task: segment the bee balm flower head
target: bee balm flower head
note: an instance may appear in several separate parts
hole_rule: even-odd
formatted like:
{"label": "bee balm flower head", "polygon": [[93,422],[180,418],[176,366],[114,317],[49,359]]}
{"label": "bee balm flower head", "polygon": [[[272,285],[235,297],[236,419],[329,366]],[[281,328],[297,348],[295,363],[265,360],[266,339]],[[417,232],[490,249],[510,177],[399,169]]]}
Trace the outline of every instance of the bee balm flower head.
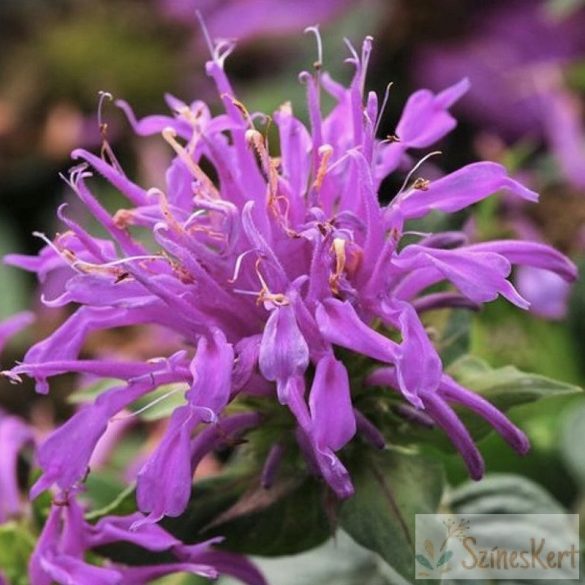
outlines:
{"label": "bee balm flower head", "polygon": [[[8,375],[34,377],[39,391],[46,393],[51,376],[71,372],[118,378],[120,382],[58,429],[40,448],[39,462],[44,472],[34,492],[55,484],[67,490],[83,479],[93,449],[115,414],[163,384],[185,384],[184,404],[173,413],[164,437],[138,474],[138,505],[151,521],[181,514],[187,505],[194,468],[205,452],[255,426],[271,423],[265,412],[284,408],[310,466],[319,472],[340,498],[353,494],[352,479],[337,454],[355,435],[357,427],[378,446],[379,432],[353,406],[354,384],[387,386],[399,394],[411,411],[443,429],[462,454],[474,478],[482,476],[482,457],[451,405],[463,405],[485,418],[512,446],[523,453],[528,447],[526,437],[491,405],[444,374],[441,359],[420,319],[427,309],[480,306],[501,296],[524,310],[529,306],[508,280],[514,264],[536,266],[573,281],[576,269],[564,256],[545,246],[528,242],[500,241],[467,245],[463,234],[449,232],[403,239],[409,223],[435,210],[454,214],[500,190],[532,202],[538,196],[511,178],[500,164],[474,163],[434,181],[408,180],[390,203],[382,205],[377,196],[381,181],[409,162],[409,152],[427,148],[456,126],[448,108],[467,91],[465,80],[437,94],[422,89],[408,99],[392,141],[375,138],[381,112],[377,96],[364,90],[372,39],[366,38],[360,55],[350,46],[349,62],[356,71],[348,88],[340,85],[318,67],[299,76],[306,87],[310,121],[307,128],[285,103],[272,117],[278,133],[279,151],[257,127],[267,116],[249,112],[237,98],[222,67],[232,45],[218,44],[206,70],[215,83],[225,111],[214,117],[203,102],[184,103],[168,97],[173,114],[136,120],[128,105],[119,103],[139,135],[161,134],[176,155],[167,171],[165,190],[146,190],[129,180],[107,148],[103,159],[80,149],[72,154],[82,164],[71,171],[70,186],[108,233],[105,240],[94,236],[59,210],[67,231],[52,240],[35,261],[15,256],[7,260],[44,275],[53,270],[68,271],[61,292],[44,302],[52,306],[74,305],[75,311],[51,336],[35,345]],[[185,347],[174,354],[142,362],[82,358],[80,352],[89,333],[143,323],[166,328],[185,339]],[[128,206],[111,216],[92,193],[89,180],[94,172],[102,176],[127,198]],[[255,412],[233,413],[229,405],[253,395]],[[319,105],[323,92],[334,98],[334,108],[324,116]],[[358,355],[368,367],[356,373],[353,363]],[[442,293],[428,290],[441,282],[451,287]],[[282,453],[277,447],[268,458],[271,467]]]}

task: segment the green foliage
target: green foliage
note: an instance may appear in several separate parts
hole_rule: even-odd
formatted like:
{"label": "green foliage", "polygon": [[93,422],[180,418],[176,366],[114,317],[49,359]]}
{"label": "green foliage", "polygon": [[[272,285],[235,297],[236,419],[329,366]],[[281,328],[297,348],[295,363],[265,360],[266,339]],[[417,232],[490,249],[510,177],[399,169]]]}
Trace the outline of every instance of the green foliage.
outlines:
{"label": "green foliage", "polygon": [[536,483],[524,477],[513,474],[492,474],[487,476],[480,482],[474,482],[468,481],[450,493],[445,505],[455,513],[468,514],[531,514],[535,513],[548,514],[561,514],[567,511],[546,490]]}
{"label": "green foliage", "polygon": [[327,493],[323,485],[315,479],[301,473],[296,476],[283,479],[268,490],[261,487],[256,477],[237,477],[226,475],[195,483],[189,509],[178,519],[168,519],[163,523],[167,529],[181,539],[194,542],[218,535],[226,536],[225,547],[231,551],[266,556],[290,555],[308,550],[324,542],[333,532],[328,514]]}
{"label": "green foliage", "polygon": [[35,544],[33,537],[24,526],[15,522],[10,522],[5,524],[0,525],[0,574],[4,574],[11,585],[28,585],[27,570],[28,560]]}
{"label": "green foliage", "polygon": [[585,450],[583,447],[583,443],[585,436],[585,403],[581,402],[573,406],[565,415],[562,419],[561,428],[560,447],[562,456],[574,478],[577,480],[582,491],[585,491]]}
{"label": "green foliage", "polygon": [[379,452],[371,450],[358,459],[350,469],[357,493],[342,505],[339,520],[340,526],[359,544],[379,554],[394,570],[407,579],[412,579],[414,570],[414,523],[416,514],[433,513],[437,510],[443,490],[443,473],[440,463],[413,453],[390,450]]}

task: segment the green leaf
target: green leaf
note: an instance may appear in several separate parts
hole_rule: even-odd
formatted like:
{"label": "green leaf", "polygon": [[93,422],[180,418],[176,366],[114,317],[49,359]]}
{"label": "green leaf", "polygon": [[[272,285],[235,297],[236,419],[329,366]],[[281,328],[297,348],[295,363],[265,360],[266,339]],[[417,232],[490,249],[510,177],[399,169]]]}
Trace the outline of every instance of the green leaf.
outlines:
{"label": "green leaf", "polygon": [[447,366],[464,355],[469,351],[470,343],[470,334],[472,317],[470,311],[466,310],[455,310],[451,311],[439,345],[440,353],[444,366]]}
{"label": "green leaf", "polygon": [[283,479],[268,490],[262,488],[257,477],[227,475],[200,481],[195,484],[190,504],[185,514],[178,518],[165,520],[164,525],[170,532],[186,542],[194,542],[217,535],[226,536],[225,547],[230,551],[263,556],[275,556],[295,554],[308,550],[324,542],[333,533],[327,513],[327,492],[322,483],[301,473],[296,476]]}
{"label": "green leaf", "polygon": [[[511,366],[493,369],[481,359],[471,356],[465,356],[455,361],[446,371],[462,385],[484,397],[504,413],[514,407],[532,403],[544,398],[565,396],[569,397],[582,391],[579,387],[550,379],[540,375],[525,373]],[[366,413],[373,411],[372,421],[390,438],[392,444],[428,446],[450,453],[454,452],[454,447],[444,433],[439,428],[426,428],[393,415],[390,408],[383,408],[395,399],[392,393],[388,397],[380,399],[379,394],[376,400],[381,401],[379,406],[370,402],[361,410]],[[455,406],[456,411],[475,440],[480,440],[494,430],[484,419],[463,407]],[[374,395],[372,392],[365,400],[371,400]]]}
{"label": "green leaf", "polygon": [[[388,574],[388,567],[376,554],[361,547],[340,529],[335,536],[322,545],[309,551],[297,555],[274,558],[252,558],[270,585],[400,585],[395,576]],[[221,585],[241,585],[240,581],[222,578]]]}
{"label": "green leaf", "polygon": [[561,426],[562,432],[560,442],[561,453],[566,464],[574,478],[578,481],[582,489],[585,488],[585,450],[583,447],[583,439],[585,436],[585,403],[580,403],[571,407],[562,420]]}
{"label": "green leaf", "polygon": [[104,378],[88,386],[77,392],[71,394],[67,399],[71,404],[83,404],[89,402],[93,402],[100,394],[117,386],[121,385],[121,381],[114,378]]}
{"label": "green leaf", "polygon": [[528,514],[532,513],[549,514],[563,514],[565,510],[546,490],[536,483],[522,476],[513,474],[492,474],[487,476],[480,482],[466,482],[450,494],[446,502],[447,507],[456,513],[467,514]]}
{"label": "green leaf", "polygon": [[[495,548],[512,550],[518,549],[519,539],[525,543],[526,535],[542,537],[549,543],[555,543],[553,548],[560,550],[569,549],[574,542],[578,541],[578,537],[569,517],[564,516],[568,511],[559,503],[540,485],[522,476],[514,474],[494,474],[486,476],[481,482],[466,482],[451,493],[445,502],[445,506],[453,512],[459,514],[487,514],[486,520],[473,522],[473,535],[483,547],[490,550]],[[505,585],[540,585],[544,583],[573,583],[577,581],[563,579],[562,575],[556,575],[554,580],[520,580],[498,581]],[[556,521],[551,524],[547,514],[555,515]],[[461,581],[447,581],[448,585],[455,585]],[[482,585],[489,585],[490,581],[478,581]],[[504,516],[499,520],[500,514],[511,514],[515,516]]]}
{"label": "green leaf", "polygon": [[408,580],[414,579],[414,534],[415,514],[436,513],[443,490],[443,474],[441,466],[434,460],[412,453],[387,450],[380,452],[371,451],[361,456],[350,469],[356,492],[354,496],[342,505],[340,516],[340,525],[356,542],[377,553],[397,572]]}
{"label": "green leaf", "polygon": [[27,574],[27,567],[29,558],[33,550],[35,543],[33,538],[26,528],[14,522],[10,522],[0,526],[0,573],[4,574],[12,585],[27,585],[28,581]]}
{"label": "green leaf", "polygon": [[583,390],[577,386],[554,380],[540,375],[523,372],[512,366],[493,369],[483,360],[470,356],[466,356],[456,361],[449,369],[449,373],[462,385],[482,395],[500,409],[505,410],[518,405],[530,403],[543,398],[579,393]]}
{"label": "green leaf", "polygon": [[86,514],[85,517],[89,522],[97,521],[105,516],[112,515],[127,515],[136,511],[135,494],[135,485],[133,484],[128,486],[107,503],[100,508]]}

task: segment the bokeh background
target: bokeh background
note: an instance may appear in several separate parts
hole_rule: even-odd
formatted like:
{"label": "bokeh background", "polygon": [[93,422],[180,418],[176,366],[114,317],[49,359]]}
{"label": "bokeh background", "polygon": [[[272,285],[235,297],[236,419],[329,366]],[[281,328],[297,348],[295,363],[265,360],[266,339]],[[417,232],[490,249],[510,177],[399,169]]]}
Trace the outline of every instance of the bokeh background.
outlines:
{"label": "bokeh background", "polygon": [[[35,230],[52,236],[60,229],[54,211],[61,200],[76,205],[60,175],[73,165],[68,153],[78,145],[98,151],[102,140],[98,120],[98,92],[105,91],[132,104],[138,116],[165,111],[164,95],[169,92],[185,101],[203,99],[218,103],[203,68],[209,53],[195,10],[199,8],[212,37],[240,38],[237,49],[226,65],[240,98],[251,111],[271,111],[287,100],[304,116],[304,92],[296,73],[311,66],[316,57],[315,36],[303,33],[304,27],[319,23],[323,38],[325,67],[336,79],[350,79],[343,36],[358,45],[367,33],[376,39],[367,85],[382,96],[389,82],[393,83],[380,133],[390,136],[406,97],[417,88],[439,89],[468,76],[473,88],[453,110],[461,123],[439,147],[443,154],[432,163],[443,172],[482,158],[500,161],[542,196],[540,205],[529,209],[501,199],[478,204],[473,217],[457,217],[458,225],[481,237],[514,236],[551,242],[583,266],[585,229],[585,2],[575,0],[201,0],[0,0],[0,252],[34,253],[43,243],[32,234]],[[537,274],[518,274],[518,285],[530,292],[539,315],[527,315],[499,301],[474,317],[470,339],[472,352],[498,367],[512,363],[525,370],[585,387],[585,284],[580,281],[569,291]],[[522,460],[491,436],[481,443],[489,472],[516,472],[534,480],[570,510],[582,509],[585,490],[585,400],[575,396],[551,399],[511,412],[533,441],[533,452]],[[129,176],[148,187],[160,185],[171,153],[162,139],[136,137],[122,113],[106,98],[101,109],[108,140]],[[72,381],[65,378],[50,398],[35,396],[31,388],[0,383],[0,406],[49,429],[73,408],[66,400]],[[0,318],[40,302],[30,276],[3,265],[0,269]],[[5,366],[17,358],[32,338],[43,334],[58,316],[46,312],[32,330],[16,339],[2,359]],[[452,484],[462,481],[465,473],[457,458],[445,456]],[[381,196],[389,200],[400,185],[384,183]],[[99,195],[105,203],[111,195],[105,190]]]}

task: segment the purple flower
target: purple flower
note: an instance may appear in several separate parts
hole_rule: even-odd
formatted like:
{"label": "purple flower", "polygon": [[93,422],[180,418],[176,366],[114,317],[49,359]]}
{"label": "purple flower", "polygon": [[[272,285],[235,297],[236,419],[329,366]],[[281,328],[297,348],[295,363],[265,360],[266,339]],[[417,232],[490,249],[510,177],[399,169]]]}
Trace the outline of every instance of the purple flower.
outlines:
{"label": "purple flower", "polygon": [[319,22],[323,23],[335,16],[357,0],[280,0],[277,4],[270,0],[158,0],[163,12],[171,18],[181,22],[195,21],[196,11],[200,10],[211,33],[216,37],[244,40],[260,36],[274,36],[284,33],[300,32],[306,27]]}
{"label": "purple flower", "polygon": [[471,86],[468,98],[461,104],[461,109],[473,119],[488,128],[495,126],[501,135],[514,139],[524,135],[540,137],[549,133],[547,121],[559,89],[563,88],[561,69],[585,55],[585,42],[582,31],[585,20],[585,10],[577,9],[568,17],[555,16],[545,0],[524,1],[514,0],[507,2],[496,2],[474,13],[469,32],[463,38],[441,43],[428,44],[420,49],[415,58],[417,78],[437,89],[464,76],[470,76]]}
{"label": "purple flower", "polygon": [[19,454],[27,445],[34,445],[33,431],[20,419],[0,411],[0,451],[1,455],[0,460],[0,525],[13,517],[19,515],[22,511],[22,499],[18,483],[17,466]]}
{"label": "purple flower", "polygon": [[[49,516],[29,562],[29,574],[31,585],[41,585],[81,583],[96,585],[145,585],[154,579],[177,572],[187,572],[213,579],[222,573],[237,576],[250,585],[264,585],[265,581],[256,568],[243,557],[213,550],[211,546],[221,541],[221,537],[194,545],[184,545],[156,524],[140,524],[141,517],[139,513],[121,517],[108,516],[101,519],[94,525],[88,523],[83,516],[83,511],[73,496],[63,496],[52,504]],[[152,552],[169,551],[175,557],[174,561],[162,564],[129,567],[115,563],[107,562],[100,566],[86,562],[85,554],[95,548],[117,542],[128,542]]]}
{"label": "purple flower", "polygon": [[[495,2],[475,11],[466,35],[448,42],[430,43],[420,48],[415,56],[415,79],[423,80],[435,89],[468,75],[472,83],[468,96],[460,105],[461,112],[486,132],[513,141],[526,138],[544,143],[558,167],[557,177],[563,181],[565,189],[582,191],[585,187],[585,131],[580,100],[566,81],[568,68],[585,57],[585,38],[582,32],[585,22],[585,9],[577,6],[569,16],[555,15],[547,0],[526,1],[514,0],[510,2]],[[531,303],[534,313],[549,319],[561,319],[566,315],[569,288],[563,279],[532,267],[522,267],[518,272],[516,282],[521,293]],[[507,203],[518,216],[511,224],[520,237],[526,237],[526,224],[533,222],[524,207]],[[542,239],[535,224],[529,231],[531,240]],[[539,183],[538,172],[534,172],[535,184]]]}
{"label": "purple flower", "polygon": [[[350,48],[355,75],[347,89],[319,69],[301,74],[309,102],[310,127],[295,118],[288,103],[273,116],[279,135],[281,157],[274,158],[266,137],[254,126],[263,116],[248,112],[237,99],[222,66],[232,46],[220,43],[206,69],[221,97],[225,112],[213,117],[199,101],[189,106],[170,98],[174,117],[135,120],[127,105],[122,105],[139,134],[161,134],[177,155],[167,173],[166,190],[145,190],[130,181],[116,164],[80,150],[72,156],[86,162],[73,170],[69,184],[108,233],[111,247],[70,221],[67,248],[60,237],[40,254],[41,261],[19,260],[20,265],[41,273],[49,256],[53,271],[59,258],[67,275],[51,305],[78,304],[70,318],[48,338],[35,345],[8,375],[34,377],[39,391],[47,391],[50,377],[67,372],[119,378],[121,383],[74,416],[41,446],[39,461],[44,473],[34,493],[55,483],[65,490],[82,481],[94,447],[116,413],[164,383],[186,383],[184,403],[174,411],[163,439],[138,473],[138,505],[149,516],[138,524],[181,514],[187,505],[194,470],[203,455],[231,436],[263,423],[262,414],[280,407],[290,413],[288,443],[295,435],[311,469],[320,474],[340,498],[353,494],[351,479],[339,453],[358,429],[379,447],[384,439],[352,404],[353,384],[361,385],[365,374],[352,355],[367,361],[366,372],[384,372],[384,383],[400,393],[408,404],[445,431],[466,460],[473,478],[482,475],[481,455],[449,404],[458,402],[479,413],[517,449],[523,452],[527,445],[520,433],[496,409],[449,379],[421,319],[421,313],[434,307],[475,307],[501,296],[523,309],[530,306],[509,281],[514,264],[550,271],[569,283],[577,277],[574,265],[562,255],[543,245],[526,242],[494,242],[469,245],[463,233],[439,233],[405,244],[408,222],[436,210],[447,213],[459,211],[502,189],[520,200],[534,201],[538,196],[509,177],[502,165],[475,163],[435,181],[408,180],[392,202],[382,206],[376,193],[381,182],[418,151],[444,136],[456,124],[448,109],[468,89],[465,80],[437,94],[424,89],[410,98],[398,125],[400,141],[381,141],[374,137],[380,114],[377,96],[364,90],[372,39],[365,39],[361,54]],[[186,349],[172,356],[140,362],[79,358],[86,337],[96,330],[153,324],[184,338]],[[108,180],[128,201],[128,206],[111,217],[90,191],[90,167]],[[254,412],[229,414],[229,405],[254,395]],[[321,114],[320,93],[328,92],[336,104],[329,114]],[[269,484],[280,455],[271,450],[266,475]],[[202,169],[203,160],[214,169],[214,181]],[[130,234],[129,225],[144,235],[139,239]],[[447,288],[444,292],[428,291],[437,284]]]}
{"label": "purple flower", "polygon": [[30,325],[34,319],[34,315],[28,311],[24,311],[0,322],[0,354],[9,340],[9,339]]}

